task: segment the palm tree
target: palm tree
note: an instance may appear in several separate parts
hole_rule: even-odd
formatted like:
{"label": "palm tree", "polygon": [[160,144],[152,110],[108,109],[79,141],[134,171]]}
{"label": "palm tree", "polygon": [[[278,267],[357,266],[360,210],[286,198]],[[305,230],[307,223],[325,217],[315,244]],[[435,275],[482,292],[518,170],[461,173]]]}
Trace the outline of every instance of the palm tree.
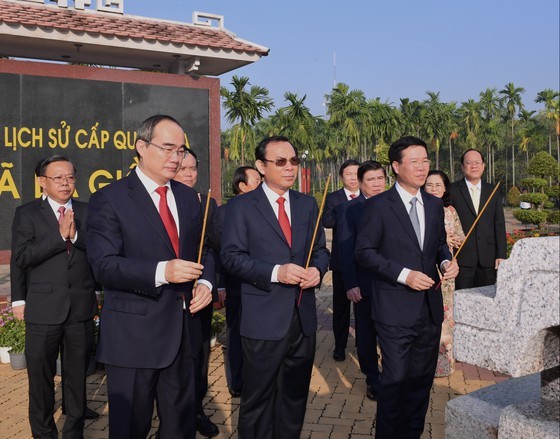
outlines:
{"label": "palm tree", "polygon": [[463,102],[460,110],[463,126],[465,130],[467,144],[468,148],[477,148],[478,144],[478,137],[480,126],[480,104],[472,99],[469,99],[465,102]]}
{"label": "palm tree", "polygon": [[233,75],[231,82],[234,90],[230,91],[225,87],[221,87],[220,94],[224,98],[223,105],[226,110],[226,119],[231,123],[238,123],[233,127],[233,136],[231,146],[230,157],[233,159],[241,158],[241,165],[245,165],[245,146],[249,143],[254,143],[254,134],[252,128],[259,120],[263,118],[263,113],[270,110],[273,106],[273,102],[269,95],[268,89],[258,86],[251,86],[248,92],[245,87],[249,85],[249,78]]}
{"label": "palm tree", "polygon": [[430,140],[431,145],[435,150],[435,159],[436,157],[435,169],[439,169],[439,160],[440,140],[445,137],[444,104],[439,99],[439,92],[427,91],[429,98],[424,101],[425,108],[424,117],[424,129],[427,136]]}
{"label": "palm tree", "polygon": [[[554,130],[556,134],[557,152],[557,160],[560,160],[560,145],[559,147],[560,139],[560,93],[551,89],[545,89],[537,94],[536,103],[545,103],[545,117],[554,122]],[[548,138],[549,150],[549,155],[550,153],[552,156],[551,139],[550,133]]]}
{"label": "palm tree", "polygon": [[339,82],[332,90],[331,94],[326,96],[327,115],[329,116],[329,124],[340,133],[341,137],[340,141],[344,144],[344,152],[346,157],[357,157],[362,134],[362,129],[365,117],[365,96],[362,90],[350,90],[348,85]]}
{"label": "palm tree", "polygon": [[500,94],[504,96],[506,109],[511,121],[511,135],[512,157],[512,184],[514,187],[516,183],[515,178],[515,153],[514,130],[514,123],[516,112],[524,108],[520,95],[526,91],[523,87],[515,87],[511,81],[510,83],[506,84],[505,88],[499,91]]}
{"label": "palm tree", "polygon": [[529,111],[522,108],[518,115],[522,128],[522,138],[520,144],[520,149],[526,152],[526,165],[529,166],[529,143],[533,140],[534,134],[534,128],[535,122],[532,117],[537,111]]}
{"label": "palm tree", "polygon": [[[379,98],[368,100],[366,104],[366,122],[364,128],[365,138],[371,139],[372,149],[374,153],[378,144],[389,142],[399,136],[402,125],[400,112],[398,111],[388,103],[381,103]],[[367,157],[372,157],[364,150],[360,158],[363,162]]]}
{"label": "palm tree", "polygon": [[495,170],[494,161],[496,144],[495,141],[496,139],[494,135],[496,131],[495,129],[498,124],[498,120],[502,107],[502,100],[497,94],[497,90],[494,88],[488,88],[479,94],[480,98],[479,102],[482,121],[481,126],[481,135],[484,140],[483,144],[486,144],[487,156],[487,177],[488,181],[493,182],[495,181]]}
{"label": "palm tree", "polygon": [[424,105],[420,102],[416,100],[411,102],[409,98],[401,98],[400,100],[401,102],[400,109],[402,116],[402,121],[404,126],[402,132],[411,134],[419,138],[422,124],[422,120],[424,108]]}

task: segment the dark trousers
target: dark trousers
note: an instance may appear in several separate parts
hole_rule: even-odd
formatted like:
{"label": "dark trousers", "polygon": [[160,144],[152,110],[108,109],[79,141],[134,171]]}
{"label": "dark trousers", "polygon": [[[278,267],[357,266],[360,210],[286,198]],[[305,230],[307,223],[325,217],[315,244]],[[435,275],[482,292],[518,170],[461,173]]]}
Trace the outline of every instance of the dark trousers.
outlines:
{"label": "dark trousers", "polygon": [[241,309],[241,297],[236,295],[227,295],[226,312],[227,334],[227,346],[225,359],[226,373],[226,377],[228,385],[231,389],[238,391],[242,389],[243,385],[242,371],[243,363],[243,357],[240,331]]}
{"label": "dark trousers", "polygon": [[213,305],[212,303],[200,311],[200,317],[202,329],[202,344],[199,352],[195,359],[195,369],[196,409],[196,414],[201,415],[204,413],[203,408],[203,401],[207,393],[208,387],[208,380],[209,360],[211,348],[210,344],[211,336],[211,328],[213,309]]}
{"label": "dark trousers", "polygon": [[423,433],[425,417],[429,404],[429,398],[435,372],[441,331],[441,325],[433,324],[426,298],[417,321],[412,327],[401,327],[388,325],[375,322],[382,354],[382,361],[383,371],[381,375],[377,404],[376,439],[418,439]]}
{"label": "dark trousers", "polygon": [[333,288],[333,332],[335,343],[334,352],[342,355],[345,351],[347,345],[350,323],[350,319],[351,301],[347,298],[342,276],[341,272],[332,270]]}
{"label": "dark trousers", "polygon": [[[151,423],[153,415],[154,401],[157,401],[157,410],[159,421],[159,438],[164,439],[189,438],[195,439],[195,393],[194,364],[190,345],[187,320],[186,315],[183,320],[183,331],[181,344],[177,357],[171,365],[163,369],[129,368],[109,365],[105,365],[107,376],[107,385],[109,404],[109,438],[114,439],[141,439],[146,438],[151,428]],[[144,346],[149,356],[149,346]]]}
{"label": "dark trousers", "polygon": [[366,384],[372,386],[376,391],[379,384],[379,375],[377,348],[377,332],[373,321],[371,317],[371,297],[362,297],[362,300],[354,304],[355,326],[356,336],[357,354],[361,372],[366,376]]}
{"label": "dark trousers", "polygon": [[468,288],[482,287],[483,286],[492,285],[496,284],[497,272],[493,267],[483,267],[479,266],[475,267],[470,267],[460,266],[460,270],[455,282],[455,288],[456,290]]}
{"label": "dark trousers", "polygon": [[316,339],[315,333],[309,336],[303,334],[297,311],[294,309],[290,327],[285,337],[280,340],[259,340],[242,337],[244,360],[243,385],[239,418],[238,434],[240,439],[299,439],[303,424],[314,358]]}
{"label": "dark trousers", "polygon": [[83,438],[84,416],[86,397],[86,372],[91,354],[93,339],[93,321],[77,322],[69,318],[64,323],[53,325],[26,323],[26,347],[25,351],[29,384],[29,419],[33,437],[38,438],[57,438],[58,434],[54,419],[54,377],[56,373],[56,361],[62,344],[65,354],[62,359],[65,376],[65,384],[63,388],[64,398],[66,402],[66,418],[62,431],[63,438]]}

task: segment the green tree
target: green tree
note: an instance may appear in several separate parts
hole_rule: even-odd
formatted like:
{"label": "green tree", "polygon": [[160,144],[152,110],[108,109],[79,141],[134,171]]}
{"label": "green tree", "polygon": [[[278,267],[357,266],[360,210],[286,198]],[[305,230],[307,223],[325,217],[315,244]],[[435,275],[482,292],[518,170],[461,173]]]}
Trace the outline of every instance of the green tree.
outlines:
{"label": "green tree", "polygon": [[445,137],[446,125],[444,120],[445,116],[444,104],[439,99],[439,92],[427,91],[428,99],[424,101],[424,109],[423,128],[432,147],[435,151],[435,169],[439,169],[439,163],[440,141]]}
{"label": "green tree", "polygon": [[518,115],[521,126],[521,135],[520,150],[525,151],[526,155],[526,163],[528,167],[529,161],[529,145],[534,139],[536,135],[536,126],[535,121],[532,116],[537,112],[535,111],[529,111],[522,108]]}
{"label": "green tree", "polygon": [[558,177],[559,173],[559,167],[558,163],[553,156],[544,151],[540,151],[542,152],[537,153],[530,162],[527,170],[529,174],[537,176],[541,178],[550,177]]}
{"label": "green tree", "polygon": [[500,124],[499,118],[502,107],[502,101],[495,88],[488,88],[479,94],[480,100],[479,100],[481,116],[481,125],[480,132],[481,146],[486,147],[487,155],[487,179],[491,182],[495,182],[495,153],[497,148],[503,146],[503,139],[499,128]]}
{"label": "green tree", "polygon": [[[557,160],[560,160],[560,93],[551,89],[545,89],[537,94],[536,103],[544,103],[545,107],[545,117],[552,122],[553,127],[550,131],[556,134],[557,152]],[[552,154],[551,140],[551,136],[549,131],[549,154]]]}
{"label": "green tree", "polygon": [[480,148],[478,142],[478,137],[480,129],[480,104],[472,99],[469,99],[461,105],[460,111],[462,122],[466,135],[466,140],[468,148]]}
{"label": "green tree", "polygon": [[251,86],[248,92],[245,87],[250,85],[248,77],[239,77],[235,75],[232,78],[231,83],[233,90],[229,90],[225,87],[221,87],[220,94],[224,100],[223,105],[226,111],[225,115],[228,122],[237,124],[232,127],[232,135],[230,153],[230,157],[235,160],[241,158],[241,165],[245,165],[245,150],[247,144],[254,145],[254,133],[252,128],[259,120],[263,118],[264,112],[268,111],[273,107],[273,102],[269,95],[268,89],[258,86]]}
{"label": "green tree", "polygon": [[420,137],[424,107],[422,103],[416,100],[411,102],[409,98],[400,98],[401,103],[399,108],[401,113],[403,126],[402,133],[406,133],[418,137]]}
{"label": "green tree", "polygon": [[506,110],[511,122],[511,137],[512,159],[512,185],[516,185],[515,172],[515,139],[514,128],[515,116],[517,112],[524,108],[520,95],[526,91],[523,87],[517,87],[510,81],[499,93],[504,96]]}

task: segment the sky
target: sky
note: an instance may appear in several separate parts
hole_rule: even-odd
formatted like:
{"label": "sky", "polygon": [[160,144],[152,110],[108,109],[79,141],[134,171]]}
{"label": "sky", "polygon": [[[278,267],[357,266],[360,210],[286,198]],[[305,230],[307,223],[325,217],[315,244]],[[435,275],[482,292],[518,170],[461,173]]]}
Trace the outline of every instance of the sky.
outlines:
{"label": "sky", "polygon": [[440,92],[440,101],[461,103],[471,98],[478,101],[479,94],[487,88],[503,89],[509,81],[526,90],[521,99],[528,110],[541,110],[543,105],[534,103],[537,93],[547,88],[559,90],[560,16],[558,0],[301,0],[269,1],[261,0],[125,0],[124,13],[192,23],[192,11],[224,15],[224,26],[239,37],[269,48],[269,55],[252,64],[220,76],[221,85],[228,86],[233,75],[250,77],[250,84],[267,87],[277,109],[285,106],[284,93],[288,91],[307,97],[305,103],[315,116],[325,116],[325,95],[330,92],[335,82],[344,82],[352,89],[362,90],[368,98],[378,98],[399,107],[401,97],[421,101],[427,99],[427,91]]}

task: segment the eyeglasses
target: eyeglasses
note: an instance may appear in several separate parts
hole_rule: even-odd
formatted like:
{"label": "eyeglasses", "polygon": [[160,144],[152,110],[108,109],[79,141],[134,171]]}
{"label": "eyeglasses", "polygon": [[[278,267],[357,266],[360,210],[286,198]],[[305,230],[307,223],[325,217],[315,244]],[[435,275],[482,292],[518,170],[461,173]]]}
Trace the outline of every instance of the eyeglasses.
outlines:
{"label": "eyeglasses", "polygon": [[262,161],[274,163],[277,167],[285,167],[288,162],[289,161],[292,166],[296,166],[300,164],[302,160],[298,157],[293,157],[289,159],[283,158],[282,158],[274,160],[262,159]]}
{"label": "eyeglasses", "polygon": [[427,188],[435,188],[439,189],[444,187],[444,184],[440,183],[426,183],[425,186]]}
{"label": "eyeglasses", "polygon": [[422,160],[412,160],[408,162],[404,162],[402,163],[408,164],[415,168],[426,167],[430,166],[432,160],[426,159]]}
{"label": "eyeglasses", "polygon": [[482,165],[483,162],[480,160],[476,160],[478,161],[465,161],[465,164],[468,166],[472,166],[476,165],[478,166]]}
{"label": "eyeglasses", "polygon": [[148,145],[152,145],[156,147],[162,151],[164,156],[168,158],[173,154],[176,154],[180,159],[184,159],[189,153],[189,149],[184,146],[182,146],[176,149],[163,147],[152,142],[145,141]]}
{"label": "eyeglasses", "polygon": [[76,177],[73,175],[68,175],[66,176],[57,176],[53,177],[47,176],[43,176],[41,177],[47,178],[51,180],[56,184],[58,185],[62,185],[65,180],[68,184],[72,184],[75,183]]}

